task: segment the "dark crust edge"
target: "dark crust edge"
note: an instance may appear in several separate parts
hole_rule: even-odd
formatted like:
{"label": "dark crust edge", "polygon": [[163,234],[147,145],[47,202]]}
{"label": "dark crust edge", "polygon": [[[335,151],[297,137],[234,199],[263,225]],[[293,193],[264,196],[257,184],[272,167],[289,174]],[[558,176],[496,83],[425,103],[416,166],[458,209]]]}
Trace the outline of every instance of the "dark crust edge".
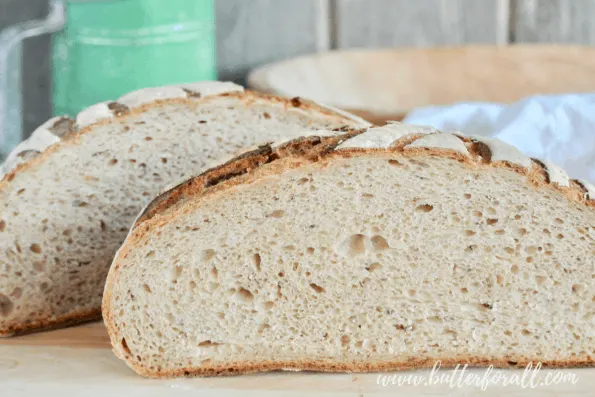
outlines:
{"label": "dark crust edge", "polygon": [[[218,166],[209,169],[197,176],[191,178],[161,193],[150,202],[141,213],[135,222],[135,226],[150,219],[155,215],[169,209],[182,201],[222,182],[248,173],[264,165],[289,156],[309,158],[314,152],[316,157],[322,154],[321,149],[328,153],[341,142],[359,134],[365,131],[365,129],[354,129],[344,126],[332,129],[337,135],[330,137],[322,138],[315,135],[293,139],[274,149],[269,142],[260,146],[255,150],[246,152]],[[315,151],[314,146],[318,146]]]}
{"label": "dark crust edge", "polygon": [[19,324],[0,329],[0,338],[4,338],[28,334],[36,332],[47,331],[68,327],[94,321],[100,320],[102,317],[101,309],[93,308],[87,310],[66,314],[53,319],[41,319],[25,324]]}
{"label": "dark crust edge", "polygon": [[[410,134],[400,139],[385,149],[373,149],[353,148],[337,151],[327,150],[326,154],[359,154],[367,152],[378,152],[417,155],[429,155],[449,157],[470,165],[487,165],[498,168],[507,168],[526,177],[529,184],[539,187],[547,187],[562,192],[569,200],[582,203],[595,209],[595,199],[585,199],[586,188],[578,181],[570,179],[570,187],[563,187],[551,182],[544,163],[537,159],[531,158],[531,165],[528,169],[502,161],[492,162],[490,149],[484,143],[474,141],[470,138],[460,135],[452,134],[464,143],[469,152],[469,157],[451,150],[427,148],[406,148],[404,147],[425,135],[419,134]],[[242,175],[264,165],[288,157],[283,152],[287,147],[298,146],[302,140],[313,138],[309,137],[289,141],[275,150],[270,144],[260,146],[257,150],[246,152],[230,160],[219,166],[206,170],[201,174],[191,178],[161,193],[149,203],[139,216],[134,226],[137,226],[158,214],[171,208],[184,199],[204,193],[208,188],[217,184],[211,181],[216,180],[226,181]],[[333,130],[345,134],[336,136],[343,141],[365,132],[366,129],[350,129],[344,126]],[[319,139],[328,146],[328,140],[333,138],[324,137]]]}
{"label": "dark crust edge", "polygon": [[[170,104],[187,104],[193,107],[199,106],[203,103],[221,97],[236,97],[242,100],[248,106],[257,101],[268,101],[274,104],[280,104],[286,108],[298,108],[307,112],[315,112],[320,115],[336,119],[337,124],[359,124],[356,120],[350,119],[346,116],[316,103],[298,98],[286,98],[248,90],[240,92],[229,92],[201,97],[191,96],[184,98],[174,98],[157,100],[132,109],[126,112],[117,112],[113,118],[102,119],[79,130],[72,129],[64,133],[60,141],[48,147],[39,155],[20,164],[3,176],[0,182],[0,191],[8,186],[16,176],[27,171],[27,169],[42,163],[49,156],[67,144],[78,144],[79,137],[92,131],[97,127],[117,123],[128,118],[144,113],[150,109]],[[99,306],[89,310],[65,314],[53,319],[43,317],[26,324],[18,323],[10,325],[1,325],[0,330],[0,338],[7,337],[60,328],[100,319],[102,310]]]}
{"label": "dark crust edge", "polygon": [[535,365],[540,362],[544,368],[584,368],[595,367],[595,358],[587,354],[574,359],[541,361],[538,357],[534,358],[511,356],[499,358],[494,358],[475,356],[462,355],[457,357],[442,358],[438,357],[418,359],[412,358],[398,359],[386,362],[364,362],[352,361],[342,362],[338,360],[302,360],[247,362],[231,362],[227,365],[215,365],[202,368],[196,367],[189,367],[170,370],[151,370],[142,366],[128,364],[130,368],[140,375],[151,378],[201,377],[208,376],[225,376],[238,375],[259,372],[288,371],[313,371],[333,373],[341,372],[346,373],[385,372],[432,368],[436,362],[440,361],[442,369],[451,368],[466,364],[471,367],[518,368],[523,368],[531,363]]}
{"label": "dark crust edge", "polygon": [[[290,141],[274,149],[269,144],[264,148],[238,156],[221,166],[214,168],[178,186],[187,190],[182,197],[194,199],[191,204],[198,205],[201,200],[217,192],[222,192],[234,186],[251,183],[258,179],[253,170],[244,165],[253,158],[269,153],[270,161],[265,161],[260,167],[266,164],[272,167],[270,174],[277,175],[289,169],[299,168],[307,164],[320,163],[327,160],[356,157],[374,154],[386,156],[394,155],[414,158],[436,156],[452,159],[480,171],[492,168],[503,168],[526,177],[526,182],[536,188],[545,188],[559,191],[569,200],[595,209],[595,200],[585,200],[584,189],[578,182],[572,181],[569,188],[551,184],[543,167],[533,159],[528,169],[503,161],[491,162],[491,153],[486,153],[485,146],[466,137],[455,135],[465,143],[469,156],[447,149],[421,148],[405,148],[411,143],[423,136],[418,134],[407,135],[383,149],[355,148],[334,150],[340,143],[366,130],[350,130],[347,134],[333,137],[318,137],[319,141],[308,151],[300,146],[307,140],[301,139]],[[119,349],[118,332],[111,315],[111,286],[119,279],[120,258],[126,257],[131,247],[178,215],[190,209],[183,200],[180,207],[175,207],[177,201],[160,209],[163,214],[155,213],[150,217],[142,219],[133,226],[126,240],[115,256],[106,281],[102,307],[104,320],[115,354],[137,373],[144,376],[161,378],[196,375],[201,376],[228,375],[253,372],[273,371],[285,369],[334,372],[364,372],[430,368],[436,360],[432,359],[398,361],[383,363],[337,363],[325,361],[300,361],[249,363],[237,363],[226,366],[185,368],[166,371],[154,371],[138,365],[134,359]],[[505,368],[523,366],[530,362],[540,361],[521,357],[513,359],[494,359],[464,356],[443,361],[443,367],[455,366],[463,361],[473,366],[490,366]],[[585,366],[595,366],[595,359],[588,355],[571,360],[553,360],[541,363],[545,366],[562,368]],[[205,181],[215,174],[221,183],[209,186],[191,181]],[[225,170],[229,173],[227,178],[218,175]],[[173,188],[165,194],[174,194],[177,188]],[[313,137],[308,137],[311,145]]]}

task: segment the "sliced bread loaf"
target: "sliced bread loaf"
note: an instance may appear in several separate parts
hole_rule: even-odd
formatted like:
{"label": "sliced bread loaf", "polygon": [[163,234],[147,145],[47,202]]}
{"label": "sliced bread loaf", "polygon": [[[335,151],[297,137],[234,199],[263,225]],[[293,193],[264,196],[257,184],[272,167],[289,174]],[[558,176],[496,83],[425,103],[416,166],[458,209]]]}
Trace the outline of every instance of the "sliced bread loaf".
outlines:
{"label": "sliced bread loaf", "polygon": [[525,157],[517,149],[496,140],[441,133],[430,128],[391,124],[337,137],[311,137],[253,151],[190,180],[158,197],[131,231],[111,266],[104,296],[103,315],[116,354],[138,373],[150,377],[229,374],[276,370],[365,371],[428,367],[441,359],[443,367],[464,363],[480,366],[522,366],[531,361],[559,367],[593,365],[595,358],[595,186],[570,179],[559,167]]}
{"label": "sliced bread loaf", "polygon": [[113,255],[122,242],[135,217],[146,202],[167,185],[204,171],[206,165],[223,155],[230,155],[244,147],[298,136],[305,129],[317,129],[335,125],[367,126],[364,121],[325,107],[297,99],[290,100],[243,91],[242,87],[229,83],[206,82],[195,84],[147,89],[128,94],[114,102],[101,103],[81,112],[74,120],[63,117],[50,120],[12,153],[4,165],[5,174],[0,185],[0,337],[99,317],[104,281]]}

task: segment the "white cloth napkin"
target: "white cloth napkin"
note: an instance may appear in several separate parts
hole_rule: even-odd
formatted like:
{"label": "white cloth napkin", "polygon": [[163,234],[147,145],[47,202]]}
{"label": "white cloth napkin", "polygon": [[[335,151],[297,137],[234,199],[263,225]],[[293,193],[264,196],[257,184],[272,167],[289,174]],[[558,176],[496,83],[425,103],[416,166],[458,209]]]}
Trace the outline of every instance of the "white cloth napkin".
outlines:
{"label": "white cloth napkin", "polygon": [[420,108],[413,111],[405,118],[404,123],[429,125],[441,130],[458,130],[467,135],[479,135],[495,137],[515,146],[527,155],[536,158],[550,161],[562,167],[574,178],[583,178],[595,184],[595,94],[569,94],[552,96],[536,96],[508,105],[488,103],[463,103],[450,106],[440,106]]}

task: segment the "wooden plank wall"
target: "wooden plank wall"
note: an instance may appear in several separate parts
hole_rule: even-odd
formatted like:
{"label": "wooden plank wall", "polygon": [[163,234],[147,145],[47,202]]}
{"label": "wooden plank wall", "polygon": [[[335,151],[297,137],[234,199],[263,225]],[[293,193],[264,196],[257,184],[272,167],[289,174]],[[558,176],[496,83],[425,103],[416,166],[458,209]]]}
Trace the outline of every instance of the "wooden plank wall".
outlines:
{"label": "wooden plank wall", "polygon": [[469,43],[478,43],[501,44],[506,43],[508,35],[508,2],[499,0],[418,0],[414,2],[407,0],[336,0],[336,48],[372,47],[430,46],[435,45],[453,45]]}
{"label": "wooden plank wall", "polygon": [[511,29],[513,39],[517,42],[547,43],[548,42],[591,45],[595,44],[595,0],[515,0],[513,22]]}
{"label": "wooden plank wall", "polygon": [[[215,0],[217,17],[218,65],[220,79],[243,82],[247,71],[262,64],[312,52],[360,47],[388,47],[454,45],[473,43],[496,44],[535,42],[595,44],[595,0]],[[25,131],[30,131],[50,116],[49,96],[48,37],[39,39],[30,39],[23,48],[24,68],[23,90],[25,98],[23,124]],[[47,12],[47,0],[0,0],[0,28],[25,19],[41,17]]]}

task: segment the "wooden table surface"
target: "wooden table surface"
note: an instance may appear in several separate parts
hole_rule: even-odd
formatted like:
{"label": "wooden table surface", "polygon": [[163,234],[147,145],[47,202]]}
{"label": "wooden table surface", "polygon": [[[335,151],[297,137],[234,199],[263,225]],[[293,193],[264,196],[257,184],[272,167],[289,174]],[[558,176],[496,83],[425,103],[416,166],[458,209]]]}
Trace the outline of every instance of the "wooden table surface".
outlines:
{"label": "wooden table surface", "polygon": [[[379,374],[333,374],[284,372],[217,378],[204,378],[165,380],[145,379],[137,375],[112,354],[107,334],[102,323],[93,323],[71,328],[9,339],[0,339],[0,396],[12,397],[40,395],[105,397],[110,396],[142,397],[163,396],[171,397],[186,396],[330,396],[334,395],[359,397],[371,395],[412,396],[467,396],[480,395],[488,397],[497,396],[543,396],[586,397],[595,395],[595,369],[580,369],[564,370],[565,374],[574,373],[578,378],[576,384],[564,383],[546,387],[524,388],[514,385],[490,385],[485,392],[478,386],[451,387],[447,383],[428,385],[382,385],[377,383]],[[429,370],[398,373],[404,375],[430,376]],[[509,376],[515,373],[522,376],[523,370],[508,370],[501,372]],[[486,369],[473,369],[468,372],[482,376]],[[452,374],[452,370],[441,370],[440,374]],[[549,371],[543,370],[539,374],[543,376]]]}

